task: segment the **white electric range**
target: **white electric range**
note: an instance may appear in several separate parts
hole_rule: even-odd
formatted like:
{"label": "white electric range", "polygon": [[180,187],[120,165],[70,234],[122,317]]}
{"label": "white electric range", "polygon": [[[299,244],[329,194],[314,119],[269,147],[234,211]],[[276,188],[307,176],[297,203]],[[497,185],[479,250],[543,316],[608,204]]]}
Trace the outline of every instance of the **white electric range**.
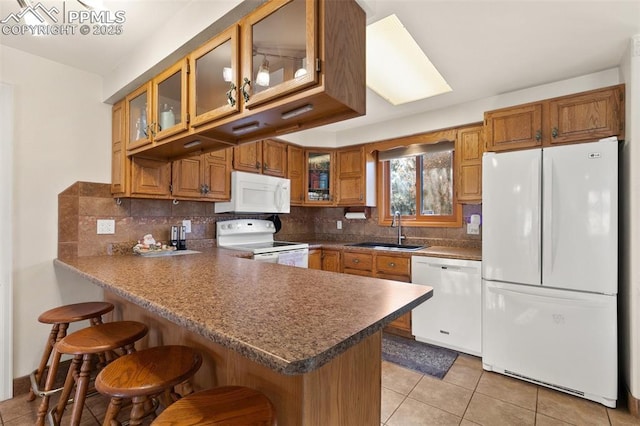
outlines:
{"label": "white electric range", "polygon": [[236,219],[225,221],[220,221],[216,223],[217,235],[217,247],[252,252],[254,260],[265,262],[308,268],[308,244],[295,242],[275,241],[274,236],[276,229],[273,221],[257,219]]}

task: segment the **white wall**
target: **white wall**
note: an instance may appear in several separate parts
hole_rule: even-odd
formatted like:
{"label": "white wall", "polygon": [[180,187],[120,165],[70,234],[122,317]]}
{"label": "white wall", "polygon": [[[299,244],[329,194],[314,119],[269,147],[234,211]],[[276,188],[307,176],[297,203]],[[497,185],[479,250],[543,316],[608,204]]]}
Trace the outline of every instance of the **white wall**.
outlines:
{"label": "white wall", "polygon": [[628,50],[621,64],[621,74],[626,86],[626,139],[622,155],[621,195],[622,211],[621,219],[623,230],[621,237],[621,273],[619,305],[620,309],[620,337],[622,345],[622,369],[627,388],[636,400],[640,398],[640,265],[637,261],[640,251],[640,229],[636,221],[640,214],[640,149],[637,144],[640,133],[640,34],[631,39]]}
{"label": "white wall", "polygon": [[13,85],[15,112],[14,126],[13,181],[13,200],[14,240],[2,242],[13,246],[13,339],[14,377],[27,376],[37,365],[50,328],[37,322],[38,315],[45,310],[58,305],[100,298],[101,294],[97,287],[76,281],[71,276],[60,280],[55,274],[52,261],[57,256],[57,195],[77,180],[110,183],[111,107],[102,103],[102,81],[100,77],[4,46],[0,45],[0,80]]}

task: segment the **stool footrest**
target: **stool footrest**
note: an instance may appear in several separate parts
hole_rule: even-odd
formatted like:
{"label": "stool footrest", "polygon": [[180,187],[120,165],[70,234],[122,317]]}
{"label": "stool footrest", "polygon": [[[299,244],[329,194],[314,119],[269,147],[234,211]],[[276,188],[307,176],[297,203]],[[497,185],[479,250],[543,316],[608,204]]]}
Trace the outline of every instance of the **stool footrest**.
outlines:
{"label": "stool footrest", "polygon": [[58,388],[49,390],[44,390],[40,389],[35,376],[38,370],[34,370],[29,376],[32,390],[35,395],[40,397],[49,396],[57,393],[62,391],[63,387]]}

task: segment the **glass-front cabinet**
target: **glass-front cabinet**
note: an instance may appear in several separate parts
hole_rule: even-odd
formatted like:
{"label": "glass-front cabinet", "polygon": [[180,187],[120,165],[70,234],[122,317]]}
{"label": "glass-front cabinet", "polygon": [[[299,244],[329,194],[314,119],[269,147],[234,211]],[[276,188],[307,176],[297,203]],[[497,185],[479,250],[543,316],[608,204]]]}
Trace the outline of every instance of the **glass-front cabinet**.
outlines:
{"label": "glass-front cabinet", "polygon": [[188,126],[187,115],[187,60],[183,59],[131,93],[126,97],[127,137],[126,141],[127,151],[131,151],[149,144],[159,141],[187,130]]}
{"label": "glass-front cabinet", "polygon": [[334,200],[333,193],[333,156],[333,152],[323,151],[313,151],[311,150],[306,152],[306,179],[307,193],[305,202],[313,204],[333,204]]}
{"label": "glass-front cabinet", "polygon": [[318,57],[317,33],[318,29],[316,8],[318,3],[313,0],[272,0],[265,6],[248,15],[243,22],[242,35],[242,55],[241,92],[245,98],[246,107],[251,108],[287,94],[318,83],[318,75],[315,64]]}
{"label": "glass-front cabinet", "polygon": [[191,65],[191,71],[189,79],[190,95],[190,109],[192,116],[191,124],[195,127],[240,111],[239,88],[239,73],[238,56],[239,25],[234,25],[212,39],[189,55],[189,61]]}

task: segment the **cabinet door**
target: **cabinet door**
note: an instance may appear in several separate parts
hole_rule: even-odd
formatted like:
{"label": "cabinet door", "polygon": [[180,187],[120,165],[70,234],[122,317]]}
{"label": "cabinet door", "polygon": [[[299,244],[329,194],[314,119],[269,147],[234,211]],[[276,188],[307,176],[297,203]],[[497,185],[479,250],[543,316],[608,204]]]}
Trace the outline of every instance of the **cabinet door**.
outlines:
{"label": "cabinet door", "polygon": [[233,158],[233,169],[243,171],[255,173],[260,173],[262,166],[262,144],[260,140],[259,142],[246,143],[233,148],[234,149]]}
{"label": "cabinet door", "polygon": [[358,147],[356,148],[339,150],[336,152],[337,182],[337,205],[360,205],[364,203],[365,189],[365,172],[364,147]]}
{"label": "cabinet door", "polygon": [[549,101],[550,128],[551,134],[550,140],[551,144],[558,144],[571,142],[592,141],[611,136],[619,136],[623,131],[620,111],[622,102],[623,92],[615,88],[574,96],[568,96]]}
{"label": "cabinet door", "polygon": [[284,178],[286,176],[287,156],[286,144],[275,140],[264,140],[262,143],[262,173],[268,175]]}
{"label": "cabinet door", "polygon": [[467,128],[459,131],[456,143],[456,151],[458,154],[457,162],[459,166],[459,170],[457,174],[457,197],[458,201],[471,202],[481,202],[482,198],[482,157],[484,144],[482,136],[483,130],[482,126]]}
{"label": "cabinet door", "polygon": [[160,160],[132,157],[132,172],[131,195],[150,195],[159,198],[170,198],[171,170],[171,162]]}
{"label": "cabinet door", "polygon": [[327,151],[320,152],[318,151],[306,151],[305,155],[306,161],[306,174],[305,178],[306,194],[305,203],[317,205],[334,205],[333,194],[333,152]]}
{"label": "cabinet door", "polygon": [[322,249],[322,270],[336,272],[341,272],[341,252],[338,250]]}
{"label": "cabinet door", "polygon": [[205,190],[204,199],[219,201],[224,201],[229,200],[231,196],[230,192],[231,182],[231,166],[232,148],[222,149],[211,153],[203,154],[204,180]]}
{"label": "cabinet door", "polygon": [[288,145],[287,150],[287,176],[290,180],[291,184],[291,191],[290,196],[291,205],[302,205],[304,201],[304,152],[302,148],[292,145]]}
{"label": "cabinet door", "polygon": [[242,55],[241,92],[247,93],[248,99],[244,105],[249,109],[310,86],[318,84],[319,77],[316,68],[316,61],[318,57],[318,2],[313,0],[271,0],[248,15],[242,22]]}
{"label": "cabinet door", "polygon": [[178,160],[173,162],[172,167],[172,195],[176,197],[183,197],[198,198],[203,195],[203,188],[202,163],[203,159],[201,155]]}
{"label": "cabinet door", "polygon": [[150,81],[126,96],[125,100],[126,114],[126,127],[127,131],[126,144],[127,151],[135,149],[152,143],[152,135],[150,131],[150,120],[152,120],[152,105],[151,100],[152,86]]}
{"label": "cabinet door", "polygon": [[188,125],[187,112],[188,103],[187,102],[187,76],[188,60],[185,58],[175,64],[163,72],[153,79],[152,83],[153,93],[152,91],[153,105],[152,112],[153,118],[150,129],[154,141],[158,141],[186,130]]}
{"label": "cabinet door", "polygon": [[345,251],[343,255],[344,256],[343,267],[345,270],[349,269],[354,270],[366,272],[365,276],[372,276],[373,268],[373,255],[368,253],[358,252],[353,252]]}
{"label": "cabinet door", "polygon": [[487,139],[487,151],[499,151],[537,147],[542,145],[543,129],[542,124],[542,113],[543,105],[539,103],[527,105],[493,111],[485,113],[485,136]]}
{"label": "cabinet door", "polygon": [[239,25],[234,25],[215,37],[189,55],[191,70],[189,77],[189,110],[191,117],[191,126],[196,127],[238,112],[240,108],[240,103],[238,98],[239,64]]}
{"label": "cabinet door", "polygon": [[322,268],[322,250],[320,249],[311,249],[309,250],[308,259],[308,268],[311,269],[321,270]]}
{"label": "cabinet door", "polygon": [[115,103],[112,109],[112,153],[111,176],[111,193],[114,195],[126,195],[128,170],[130,165],[130,161],[126,154],[125,147],[125,101]]}

